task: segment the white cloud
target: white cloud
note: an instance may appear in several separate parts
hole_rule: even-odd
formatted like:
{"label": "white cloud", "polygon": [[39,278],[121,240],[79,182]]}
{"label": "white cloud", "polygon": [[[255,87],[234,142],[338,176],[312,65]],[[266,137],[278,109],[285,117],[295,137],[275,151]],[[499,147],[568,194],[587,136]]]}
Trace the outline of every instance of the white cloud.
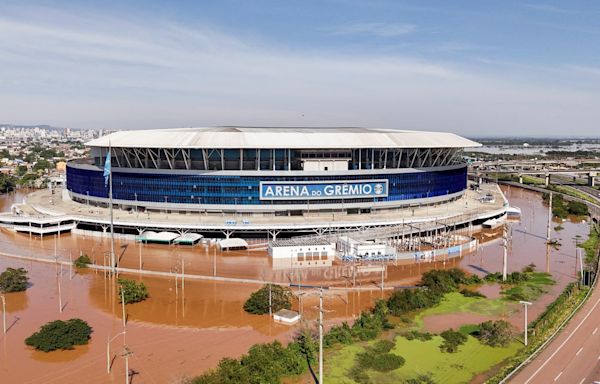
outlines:
{"label": "white cloud", "polygon": [[380,23],[373,22],[369,23],[357,23],[334,26],[323,28],[323,30],[335,35],[368,35],[382,37],[394,37],[413,33],[417,31],[416,25],[405,23]]}
{"label": "white cloud", "polygon": [[526,3],[522,5],[533,10],[551,13],[558,13],[560,14],[573,13],[573,10],[568,9],[556,6],[551,4],[539,3]]}

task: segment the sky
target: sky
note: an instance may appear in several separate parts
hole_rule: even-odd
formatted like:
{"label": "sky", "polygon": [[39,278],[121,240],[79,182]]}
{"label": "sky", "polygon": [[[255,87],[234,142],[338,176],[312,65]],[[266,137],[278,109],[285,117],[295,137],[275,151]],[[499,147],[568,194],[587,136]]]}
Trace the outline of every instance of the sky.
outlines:
{"label": "sky", "polygon": [[25,124],[49,124],[61,127],[104,129],[139,129],[223,125],[301,126],[355,126],[452,132],[468,136],[600,136],[600,2],[594,1],[387,1],[381,0],[259,1],[242,0],[196,1],[51,1],[1,0],[0,5],[0,123]]}

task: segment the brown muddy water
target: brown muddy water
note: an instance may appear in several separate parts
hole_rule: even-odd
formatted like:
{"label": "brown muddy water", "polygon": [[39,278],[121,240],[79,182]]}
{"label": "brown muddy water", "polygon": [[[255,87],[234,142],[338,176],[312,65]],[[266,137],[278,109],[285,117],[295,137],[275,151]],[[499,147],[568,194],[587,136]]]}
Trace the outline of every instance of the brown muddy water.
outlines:
{"label": "brown muddy water", "polygon": [[[77,383],[81,382],[100,383],[124,380],[124,360],[120,355],[125,343],[133,353],[129,361],[130,368],[134,370],[133,383],[172,383],[184,376],[194,375],[214,366],[222,357],[242,355],[254,343],[289,339],[302,324],[292,328],[274,323],[266,316],[255,316],[245,313],[242,308],[243,302],[259,285],[186,280],[184,289],[180,280],[135,275],[127,277],[143,281],[148,287],[151,297],[144,302],[126,306],[127,336],[117,336],[111,343],[114,358],[110,375],[106,371],[106,340],[123,331],[121,308],[115,297],[114,281],[95,271],[74,272],[70,279],[68,267],[63,267],[62,272],[54,265],[0,257],[0,271],[7,267],[26,267],[30,272],[31,286],[25,293],[6,294],[8,333],[2,339],[0,355],[0,383]],[[330,325],[355,316],[384,295],[378,291],[353,292],[344,290],[350,283],[350,269],[343,266],[326,272],[316,269],[290,273],[286,271],[273,271],[264,252],[250,251],[215,253],[214,249],[201,246],[192,248],[144,245],[119,240],[117,246],[122,250],[121,267],[139,268],[140,249],[144,269],[168,271],[178,270],[183,259],[186,274],[212,274],[215,260],[219,276],[312,283],[325,282],[339,287],[325,294],[326,318]],[[589,226],[579,220],[562,223],[564,229],[551,235],[561,239],[562,247],[547,250],[545,243],[547,212],[539,195],[519,189],[506,190],[510,203],[523,209],[522,222],[511,224],[512,241],[509,253],[509,272],[533,263],[542,271],[548,266],[557,284],[530,308],[530,318],[535,318],[560,290],[575,277],[575,239],[578,235],[585,239]],[[57,256],[65,261],[85,251],[100,265],[109,246],[108,239],[69,234],[41,239],[0,230],[0,248],[2,252],[25,255]],[[389,284],[412,284],[424,270],[456,266],[480,275],[502,270],[502,249],[499,241],[491,241],[475,253],[445,262],[389,265],[386,279]],[[79,317],[89,322],[94,329],[90,345],[69,351],[46,353],[36,352],[25,346],[23,340],[47,321]],[[303,313],[306,325],[314,324],[318,300],[315,290],[305,290],[293,307]],[[18,192],[11,195],[0,196],[0,211],[6,211],[14,201],[20,201],[25,193]],[[380,275],[358,277],[357,285],[372,287],[379,283]],[[511,321],[520,326],[520,313],[515,311],[510,316]],[[58,290],[59,280],[64,311],[60,313]],[[498,232],[480,235],[486,239],[498,238]]]}

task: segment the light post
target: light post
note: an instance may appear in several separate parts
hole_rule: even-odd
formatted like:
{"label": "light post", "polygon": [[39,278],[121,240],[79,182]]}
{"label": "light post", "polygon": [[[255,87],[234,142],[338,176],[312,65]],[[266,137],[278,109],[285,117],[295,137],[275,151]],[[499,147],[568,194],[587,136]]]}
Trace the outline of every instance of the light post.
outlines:
{"label": "light post", "polygon": [[124,331],[120,333],[119,333],[112,338],[108,338],[111,336],[107,336],[107,373],[110,374],[110,370],[111,366],[110,361],[110,343],[119,336],[125,334],[125,331]]}
{"label": "light post", "polygon": [[524,345],[527,346],[528,344],[528,306],[533,304],[530,302],[524,301],[520,301],[520,303],[524,305]]}
{"label": "light post", "polygon": [[323,290],[321,287],[320,291],[319,302],[319,384],[323,384]]}

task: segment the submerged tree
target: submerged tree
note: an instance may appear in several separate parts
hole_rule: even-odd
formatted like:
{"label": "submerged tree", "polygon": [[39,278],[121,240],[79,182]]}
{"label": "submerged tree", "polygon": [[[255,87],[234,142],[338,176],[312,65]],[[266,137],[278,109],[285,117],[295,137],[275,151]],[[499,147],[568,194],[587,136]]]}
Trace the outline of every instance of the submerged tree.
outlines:
{"label": "submerged tree", "polygon": [[145,300],[149,296],[147,288],[143,282],[137,283],[133,280],[123,279],[118,279],[119,291],[118,299],[120,304],[122,302],[122,298],[124,298],[125,304],[136,303]]}
{"label": "submerged tree", "polygon": [[13,292],[26,291],[28,282],[27,271],[23,268],[8,268],[0,274],[0,291],[4,293]]}
{"label": "submerged tree", "polygon": [[88,343],[92,330],[88,323],[78,318],[74,318],[66,321],[58,320],[50,322],[42,326],[39,331],[33,334],[25,340],[26,344],[44,352],[48,352],[60,349],[62,350],[71,349],[76,345],[84,345]]}
{"label": "submerged tree", "polygon": [[244,311],[254,314],[264,314],[269,313],[269,294],[271,297],[271,308],[273,313],[281,309],[291,309],[292,303],[292,293],[289,288],[272,284],[265,285],[257,291],[253,292],[248,300],[244,304]]}

